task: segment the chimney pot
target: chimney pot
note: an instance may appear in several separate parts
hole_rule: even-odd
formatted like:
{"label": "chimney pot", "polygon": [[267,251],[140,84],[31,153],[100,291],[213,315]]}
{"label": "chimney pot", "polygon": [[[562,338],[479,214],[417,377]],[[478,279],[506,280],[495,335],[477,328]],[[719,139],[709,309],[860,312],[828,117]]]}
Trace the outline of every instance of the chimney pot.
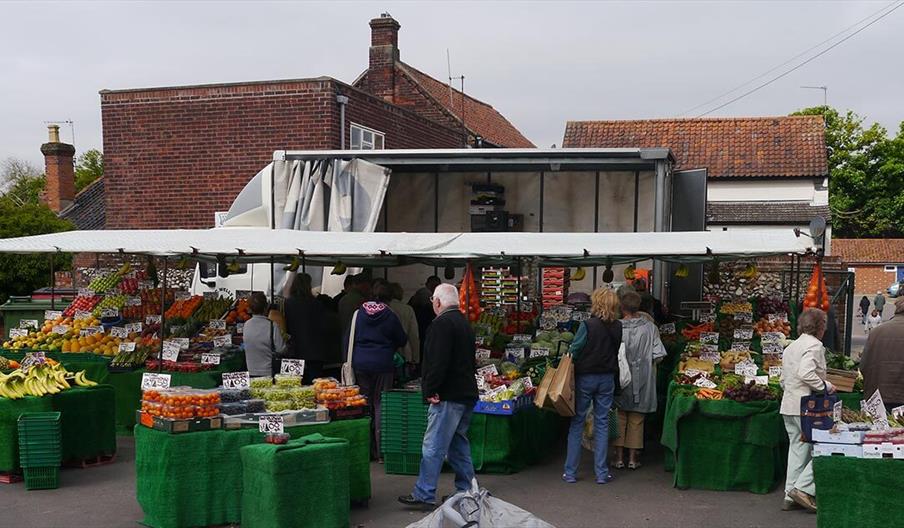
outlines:
{"label": "chimney pot", "polygon": [[55,124],[50,124],[52,125],[48,125],[48,131],[49,143],[60,143],[59,126]]}
{"label": "chimney pot", "polygon": [[395,96],[395,65],[399,61],[398,34],[401,25],[387,13],[382,13],[380,17],[372,19],[369,24],[372,30],[371,45],[369,52],[369,66],[367,76],[367,87],[372,94],[382,98],[387,101],[394,102]]}
{"label": "chimney pot", "polygon": [[45,158],[45,191],[43,197],[49,208],[57,213],[65,209],[73,203],[75,192],[73,160],[75,152],[74,146],[59,141],[59,125],[48,125],[49,142],[41,145],[41,151]]}

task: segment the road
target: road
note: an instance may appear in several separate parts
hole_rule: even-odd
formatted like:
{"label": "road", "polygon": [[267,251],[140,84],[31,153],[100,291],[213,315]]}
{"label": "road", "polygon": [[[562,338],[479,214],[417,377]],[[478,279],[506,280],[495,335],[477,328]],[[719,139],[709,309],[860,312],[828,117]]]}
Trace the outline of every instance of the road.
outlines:
{"label": "road", "polygon": [[[851,342],[851,356],[858,360],[867,340],[867,336],[864,326],[861,322],[859,307],[859,303],[862,296],[865,295],[872,301],[875,294],[865,294],[861,293],[854,296],[855,308],[855,317],[852,331]],[[894,303],[895,299],[886,297],[886,303],[883,310],[883,321],[887,321],[893,316],[895,307]],[[871,314],[872,306],[869,310]]]}

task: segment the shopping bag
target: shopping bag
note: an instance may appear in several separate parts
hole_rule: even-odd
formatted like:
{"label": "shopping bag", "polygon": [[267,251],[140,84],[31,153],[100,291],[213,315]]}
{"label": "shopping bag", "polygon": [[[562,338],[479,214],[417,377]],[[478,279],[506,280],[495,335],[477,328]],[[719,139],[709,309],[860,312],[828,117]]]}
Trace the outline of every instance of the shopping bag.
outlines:
{"label": "shopping bag", "polygon": [[618,354],[619,382],[619,387],[623,389],[630,385],[632,379],[632,375],[630,369],[630,365],[627,359],[626,350],[626,346],[624,342],[622,342],[619,347]]}
{"label": "shopping bag", "polygon": [[819,393],[801,397],[800,418],[801,416],[801,436],[803,441],[808,442],[812,441],[812,429],[828,430],[834,427],[833,409],[835,404],[838,400],[838,396],[834,394]]}
{"label": "shopping bag", "polygon": [[341,368],[341,380],[342,384],[348,386],[355,385],[356,383],[355,375],[353,367],[353,355],[355,339],[356,322],[358,314],[358,309],[353,314],[351,324],[347,352],[347,357]]}
{"label": "shopping bag", "polygon": [[557,369],[549,365],[537,389],[534,401],[534,405],[539,408],[554,409],[552,402],[548,396],[548,392]]}
{"label": "shopping bag", "polygon": [[566,353],[561,359],[552,380],[548,394],[558,415],[569,417],[575,415],[575,391],[574,368],[571,355]]}

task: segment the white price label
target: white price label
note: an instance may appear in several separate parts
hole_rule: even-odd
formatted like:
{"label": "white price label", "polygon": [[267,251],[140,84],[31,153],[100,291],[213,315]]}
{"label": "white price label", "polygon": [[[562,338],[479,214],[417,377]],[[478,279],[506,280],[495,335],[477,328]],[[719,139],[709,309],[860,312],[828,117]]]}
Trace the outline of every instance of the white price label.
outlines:
{"label": "white price label", "polygon": [[119,352],[132,352],[134,351],[136,347],[136,343],[132,342],[123,342],[125,343],[120,343],[119,348]]}
{"label": "white price label", "polygon": [[224,347],[232,345],[232,335],[224,335],[222,336],[216,336],[213,340],[213,347]]}
{"label": "white price label", "polygon": [[142,323],[138,322],[139,323],[131,323],[126,325],[125,328],[128,333],[140,333],[143,331],[143,327]]}
{"label": "white price label", "polygon": [[44,316],[45,320],[49,321],[53,321],[62,318],[62,313],[63,312],[59,311],[48,310],[44,312]]}
{"label": "white price label", "polygon": [[298,359],[283,359],[281,362],[280,373],[282,374],[301,377],[303,375],[306,361]]}
{"label": "white price label", "polygon": [[877,425],[880,430],[885,430],[889,428],[885,407],[879,390],[877,389],[870,397],[868,400],[862,402],[861,406],[864,412],[872,419],[874,424]]}
{"label": "white price label", "polygon": [[836,424],[842,422],[843,402],[838,400],[833,406],[833,420]]}
{"label": "white price label", "polygon": [[239,389],[250,388],[250,374],[246,371],[241,372],[223,373],[222,376],[222,384],[224,388],[230,388]]}
{"label": "white price label", "polygon": [[770,322],[781,321],[787,322],[788,320],[788,316],[784,313],[780,314],[776,314],[772,313],[774,314],[768,314],[766,319]]}
{"label": "white price label", "polygon": [[162,359],[165,361],[170,361],[174,362],[178,361],[179,356],[181,348],[178,343],[171,341],[173,340],[168,340],[163,343]]}
{"label": "white price label", "polygon": [[750,350],[752,344],[748,341],[736,341],[731,344],[730,351],[737,351],[742,352]]}
{"label": "white price label", "polygon": [[236,334],[239,335],[243,335],[243,333],[244,323],[240,322],[238,323],[236,323]]}
{"label": "white price label", "polygon": [[141,306],[142,302],[141,297],[133,296],[132,297],[128,297],[126,301],[126,306]]}
{"label": "white price label", "polygon": [[524,359],[525,353],[524,348],[520,346],[514,347],[506,347],[506,355],[510,356],[515,359]]}
{"label": "white price label", "polygon": [[78,291],[78,296],[81,297],[88,297],[86,298],[94,297],[95,293],[93,290],[86,288],[80,288]]}
{"label": "white price label", "polygon": [[701,353],[700,357],[701,361],[709,362],[715,364],[721,362],[721,356],[718,351],[712,352],[714,351],[707,351]]}
{"label": "white price label", "polygon": [[667,335],[676,334],[676,328],[674,323],[666,323],[659,327],[660,334]]}
{"label": "white price label", "polygon": [[222,319],[214,319],[216,320],[211,320],[209,323],[208,328],[213,329],[220,329],[225,330],[226,328],[226,321]]}
{"label": "white price label", "polygon": [[482,376],[478,374],[475,374],[475,377],[479,391],[483,391],[487,389],[486,383],[486,379]]}
{"label": "white price label", "polygon": [[489,349],[483,348],[477,348],[475,354],[475,358],[478,359],[489,359],[491,356],[491,352]]}
{"label": "white price label", "polygon": [[23,370],[25,370],[36,364],[40,364],[45,362],[45,356],[44,352],[34,352],[26,355],[21,363],[20,368]]}
{"label": "white price label", "polygon": [[765,354],[783,354],[784,348],[782,344],[778,342],[773,342],[771,343],[766,343],[762,344],[762,352]]}
{"label": "white price label", "polygon": [[700,316],[700,322],[703,323],[711,322],[715,322],[716,318],[716,314],[712,312],[705,312],[707,313],[702,313]]}
{"label": "white price label", "polygon": [[63,335],[69,332],[70,328],[68,325],[56,325],[52,327],[52,332],[55,334]]}
{"label": "white price label", "polygon": [[169,389],[172,375],[156,373],[146,372],[142,375],[141,390],[160,389]]}
{"label": "white price label", "polygon": [[574,311],[571,315],[571,320],[576,321],[582,322],[590,319],[591,315],[589,312],[583,311]]}
{"label": "white price label", "polygon": [[191,296],[189,292],[185,291],[177,291],[174,295],[174,299],[177,301],[184,301],[190,299]]}
{"label": "white price label", "polygon": [[77,320],[83,320],[91,318],[92,316],[91,312],[83,310],[77,310],[74,315],[74,319]]}
{"label": "white price label", "polygon": [[26,337],[29,333],[28,329],[24,328],[12,328],[9,332],[9,337],[11,338]]}
{"label": "white price label", "polygon": [[733,338],[737,340],[751,340],[753,337],[753,328],[739,328],[734,330],[733,334]]}
{"label": "white price label", "polygon": [[718,344],[719,340],[719,332],[702,332],[700,335],[700,340],[701,344]]}
{"label": "white price label", "polygon": [[735,364],[735,368],[734,370],[735,374],[742,376],[757,376],[758,369],[756,365],[748,360],[744,360]]}
{"label": "white price label", "polygon": [[129,332],[125,328],[121,327],[112,327],[110,330],[110,335],[115,338],[119,338],[121,339],[128,338]]}
{"label": "white price label", "polygon": [[691,368],[685,370],[684,373],[687,377],[692,377],[700,375],[705,375],[707,374],[703,371],[696,369]]}
{"label": "white price label", "polygon": [[780,377],[782,373],[782,367],[780,366],[770,366],[768,370],[768,377],[771,378],[780,378]]}
{"label": "white price label", "polygon": [[90,336],[91,335],[104,333],[103,327],[88,327],[80,331],[80,337]]}
{"label": "white price label", "polygon": [[520,378],[526,391],[528,391],[534,388],[532,381],[530,377],[522,377],[524,378]]}
{"label": "white price label", "polygon": [[891,410],[892,417],[899,421],[903,419],[904,419],[904,405],[903,405],[896,407]]}
{"label": "white price label", "polygon": [[547,347],[536,347],[531,349],[531,357],[548,357],[550,353],[550,349]]}
{"label": "white price label", "polygon": [[531,342],[532,338],[532,336],[528,334],[516,334],[514,335],[513,336],[513,342],[516,343],[527,343]]}
{"label": "white price label", "polygon": [[202,353],[201,358],[201,365],[220,365],[221,356],[219,354],[207,353]]}
{"label": "white price label", "polygon": [[148,315],[145,319],[145,324],[150,325],[161,324],[162,318],[160,315]]}
{"label": "white price label", "polygon": [[36,320],[28,319],[30,320],[20,320],[19,327],[22,328],[32,328],[37,330],[39,327],[38,321]]}
{"label": "white price label", "polygon": [[482,377],[486,377],[490,375],[494,376],[498,375],[498,370],[496,365],[488,365],[483,367],[482,367],[477,370],[477,374]]}
{"label": "white price label", "polygon": [[785,335],[781,332],[765,332],[761,334],[761,340],[763,343],[772,342],[780,342],[785,339]]}
{"label": "white price label", "polygon": [[186,350],[189,348],[190,344],[190,338],[185,338],[179,337],[181,338],[172,338],[172,342],[173,341],[179,344],[181,350]]}
{"label": "white price label", "polygon": [[259,431],[262,433],[284,433],[284,423],[283,416],[279,415],[264,415],[259,417]]}
{"label": "white price label", "polygon": [[718,385],[711,380],[705,377],[702,377],[697,379],[694,383],[695,386],[703,388],[714,389]]}
{"label": "white price label", "polygon": [[769,380],[769,376],[767,375],[758,375],[754,376],[755,385],[768,385]]}
{"label": "white price label", "polygon": [[114,308],[103,308],[101,314],[102,318],[114,318],[119,316],[119,312],[118,308],[112,307]]}
{"label": "white price label", "polygon": [[734,314],[734,320],[744,322],[752,322],[753,317],[751,312],[742,312]]}

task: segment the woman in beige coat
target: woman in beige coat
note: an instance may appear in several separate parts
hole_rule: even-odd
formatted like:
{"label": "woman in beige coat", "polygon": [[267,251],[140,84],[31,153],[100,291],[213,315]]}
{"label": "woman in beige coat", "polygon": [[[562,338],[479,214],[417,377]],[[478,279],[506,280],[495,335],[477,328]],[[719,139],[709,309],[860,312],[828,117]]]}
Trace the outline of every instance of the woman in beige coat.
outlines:
{"label": "woman in beige coat", "polygon": [[827,319],[824,311],[814,308],[808,308],[802,312],[798,318],[798,331],[799,337],[784,350],[781,379],[783,394],[780,410],[789,439],[788,463],[783,510],[789,510],[802,507],[812,512],[816,512],[815,487],[812,466],[812,444],[802,441],[800,412],[801,398],[816,392],[835,392],[834,386],[826,380],[826,369],[825,350],[821,340],[825,332]]}

